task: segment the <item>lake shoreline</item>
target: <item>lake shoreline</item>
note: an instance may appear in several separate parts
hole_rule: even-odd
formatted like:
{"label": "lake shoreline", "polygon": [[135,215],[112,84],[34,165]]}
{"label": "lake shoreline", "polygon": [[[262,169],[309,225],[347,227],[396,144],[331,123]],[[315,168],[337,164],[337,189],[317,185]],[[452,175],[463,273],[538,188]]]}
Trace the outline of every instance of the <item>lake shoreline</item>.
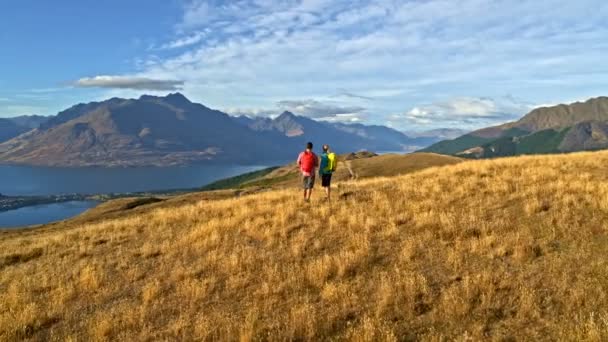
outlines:
{"label": "lake shoreline", "polygon": [[211,185],[233,179],[239,179],[245,176],[259,174],[262,172],[268,172],[278,167],[268,167],[253,171],[240,173],[235,176],[223,178],[201,186],[186,188],[163,190],[157,190],[130,192],[121,192],[90,194],[72,193],[52,195],[30,195],[8,196],[0,193],[0,212],[9,211],[32,206],[79,201],[95,201],[101,203],[115,199],[133,197],[173,196],[201,191],[210,191],[215,189]]}
{"label": "lake shoreline", "polygon": [[183,189],[151,191],[144,192],[99,194],[67,194],[55,195],[33,196],[5,196],[0,193],[0,212],[3,212],[33,206],[60,203],[79,201],[94,201],[100,203],[115,199],[133,197],[168,196],[183,194],[199,191],[203,191],[199,188],[193,188],[189,189]]}

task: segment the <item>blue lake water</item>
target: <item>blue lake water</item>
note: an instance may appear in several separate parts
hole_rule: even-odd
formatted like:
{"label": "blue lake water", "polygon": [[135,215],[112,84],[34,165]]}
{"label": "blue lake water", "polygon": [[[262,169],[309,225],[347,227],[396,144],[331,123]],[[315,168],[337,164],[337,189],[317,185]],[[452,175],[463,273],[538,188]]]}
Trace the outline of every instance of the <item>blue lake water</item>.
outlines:
{"label": "blue lake water", "polygon": [[[208,165],[192,165],[180,167],[150,167],[128,168],[61,168],[10,166],[0,166],[0,194],[10,196],[52,195],[69,193],[92,194],[136,192],[195,188],[203,186],[217,180],[264,168],[268,166]],[[64,219],[77,215],[96,204],[92,202],[69,202],[65,203],[34,206],[4,212],[0,212],[0,227],[9,227],[46,223]]]}
{"label": "blue lake water", "polygon": [[204,165],[194,165],[181,167],[149,167],[127,168],[60,168],[9,166],[0,166],[0,193],[7,196],[46,195],[71,193],[88,194],[117,193],[194,188],[202,186],[217,180],[260,169],[267,166]]}
{"label": "blue lake water", "polygon": [[15,227],[26,226],[53,222],[69,218],[77,215],[98,204],[93,201],[75,201],[73,202],[68,202],[31,206],[8,211],[0,212],[0,228]]}

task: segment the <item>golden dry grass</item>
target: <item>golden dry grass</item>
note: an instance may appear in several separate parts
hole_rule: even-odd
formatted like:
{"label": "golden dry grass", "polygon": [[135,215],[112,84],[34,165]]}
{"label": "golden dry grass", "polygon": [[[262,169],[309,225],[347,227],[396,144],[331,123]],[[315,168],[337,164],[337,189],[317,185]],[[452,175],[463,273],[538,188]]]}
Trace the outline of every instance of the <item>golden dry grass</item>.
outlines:
{"label": "golden dry grass", "polygon": [[[455,164],[464,161],[464,159],[456,157],[431,153],[413,153],[409,154],[390,154],[378,155],[370,157],[363,157],[351,160],[343,160],[349,155],[344,155],[340,156],[337,169],[332,178],[334,182],[344,181],[353,179],[357,179],[392,176],[405,174],[431,167]],[[249,181],[243,184],[244,186],[253,185],[262,185],[262,187],[279,188],[299,186],[302,180],[298,177],[300,173],[298,166],[294,163],[279,168],[260,178]],[[357,154],[365,156],[365,152]]]}
{"label": "golden dry grass", "polygon": [[69,340],[356,340],[361,341],[388,340],[608,340],[608,151],[555,156],[541,156],[465,162],[450,166],[432,168],[408,175],[340,183],[331,206],[316,198],[310,206],[301,203],[299,190],[280,190],[235,198],[156,208],[146,213],[60,229],[0,235],[0,340]]}

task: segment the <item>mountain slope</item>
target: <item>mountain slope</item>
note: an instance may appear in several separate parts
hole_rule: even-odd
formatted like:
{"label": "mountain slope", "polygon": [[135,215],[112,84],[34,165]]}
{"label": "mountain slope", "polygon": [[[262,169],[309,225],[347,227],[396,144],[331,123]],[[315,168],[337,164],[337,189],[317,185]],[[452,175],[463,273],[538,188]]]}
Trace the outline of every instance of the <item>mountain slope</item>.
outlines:
{"label": "mountain slope", "polygon": [[590,99],[584,102],[578,102],[568,105],[563,104],[551,107],[538,108],[532,111],[516,122],[513,126],[532,131],[537,131],[547,129],[553,129],[570,127],[581,122],[598,121],[608,121],[608,97],[599,97]]}
{"label": "mountain slope", "polygon": [[0,340],[80,339],[85,340],[430,340],[534,340],[599,341],[608,340],[608,279],[606,275],[607,232],[608,152],[510,158],[466,162],[396,177],[342,183],[335,191],[335,201],[329,205],[315,198],[312,205],[304,204],[294,188],[217,201],[207,200],[137,209],[111,220],[74,224],[56,224],[45,229],[0,233]]}
{"label": "mountain slope", "polygon": [[28,129],[15,123],[9,119],[0,118],[0,142],[6,141],[11,139],[29,130]]}
{"label": "mountain slope", "polygon": [[35,115],[21,115],[23,116],[10,117],[9,120],[13,122],[19,126],[25,127],[31,129],[37,128],[51,118],[47,116]]}
{"label": "mountain slope", "polygon": [[60,113],[29,133],[0,145],[0,161],[7,163],[72,166],[108,166],[169,165],[205,161],[221,161],[251,163],[280,159],[286,155],[263,134],[259,134],[235,123],[228,115],[191,102],[180,94],[172,94],[165,97],[144,96],[136,100],[117,99],[78,105]]}
{"label": "mountain slope", "polygon": [[485,128],[462,136],[452,140],[441,141],[422,150],[428,152],[467,156],[480,158],[524,154],[555,153],[608,148],[608,141],[605,134],[605,127],[608,123],[608,97],[597,97],[582,103],[578,102],[568,105],[560,105],[535,109],[517,121],[493,127]]}

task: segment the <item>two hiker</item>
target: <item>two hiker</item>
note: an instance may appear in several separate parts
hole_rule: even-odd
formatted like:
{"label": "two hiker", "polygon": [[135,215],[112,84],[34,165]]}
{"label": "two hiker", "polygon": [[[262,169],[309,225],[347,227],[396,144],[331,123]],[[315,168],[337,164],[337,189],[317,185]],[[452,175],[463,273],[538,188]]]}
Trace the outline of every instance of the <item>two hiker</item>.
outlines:
{"label": "two hiker", "polygon": [[305,151],[301,152],[297,159],[297,163],[302,174],[302,178],[304,193],[304,200],[309,202],[314,185],[316,168],[319,167],[319,174],[321,178],[322,186],[325,190],[327,200],[329,200],[331,195],[331,177],[336,168],[337,161],[334,153],[330,151],[329,145],[323,145],[323,152],[320,158],[320,163],[318,157],[313,151],[313,143],[307,142]]}

